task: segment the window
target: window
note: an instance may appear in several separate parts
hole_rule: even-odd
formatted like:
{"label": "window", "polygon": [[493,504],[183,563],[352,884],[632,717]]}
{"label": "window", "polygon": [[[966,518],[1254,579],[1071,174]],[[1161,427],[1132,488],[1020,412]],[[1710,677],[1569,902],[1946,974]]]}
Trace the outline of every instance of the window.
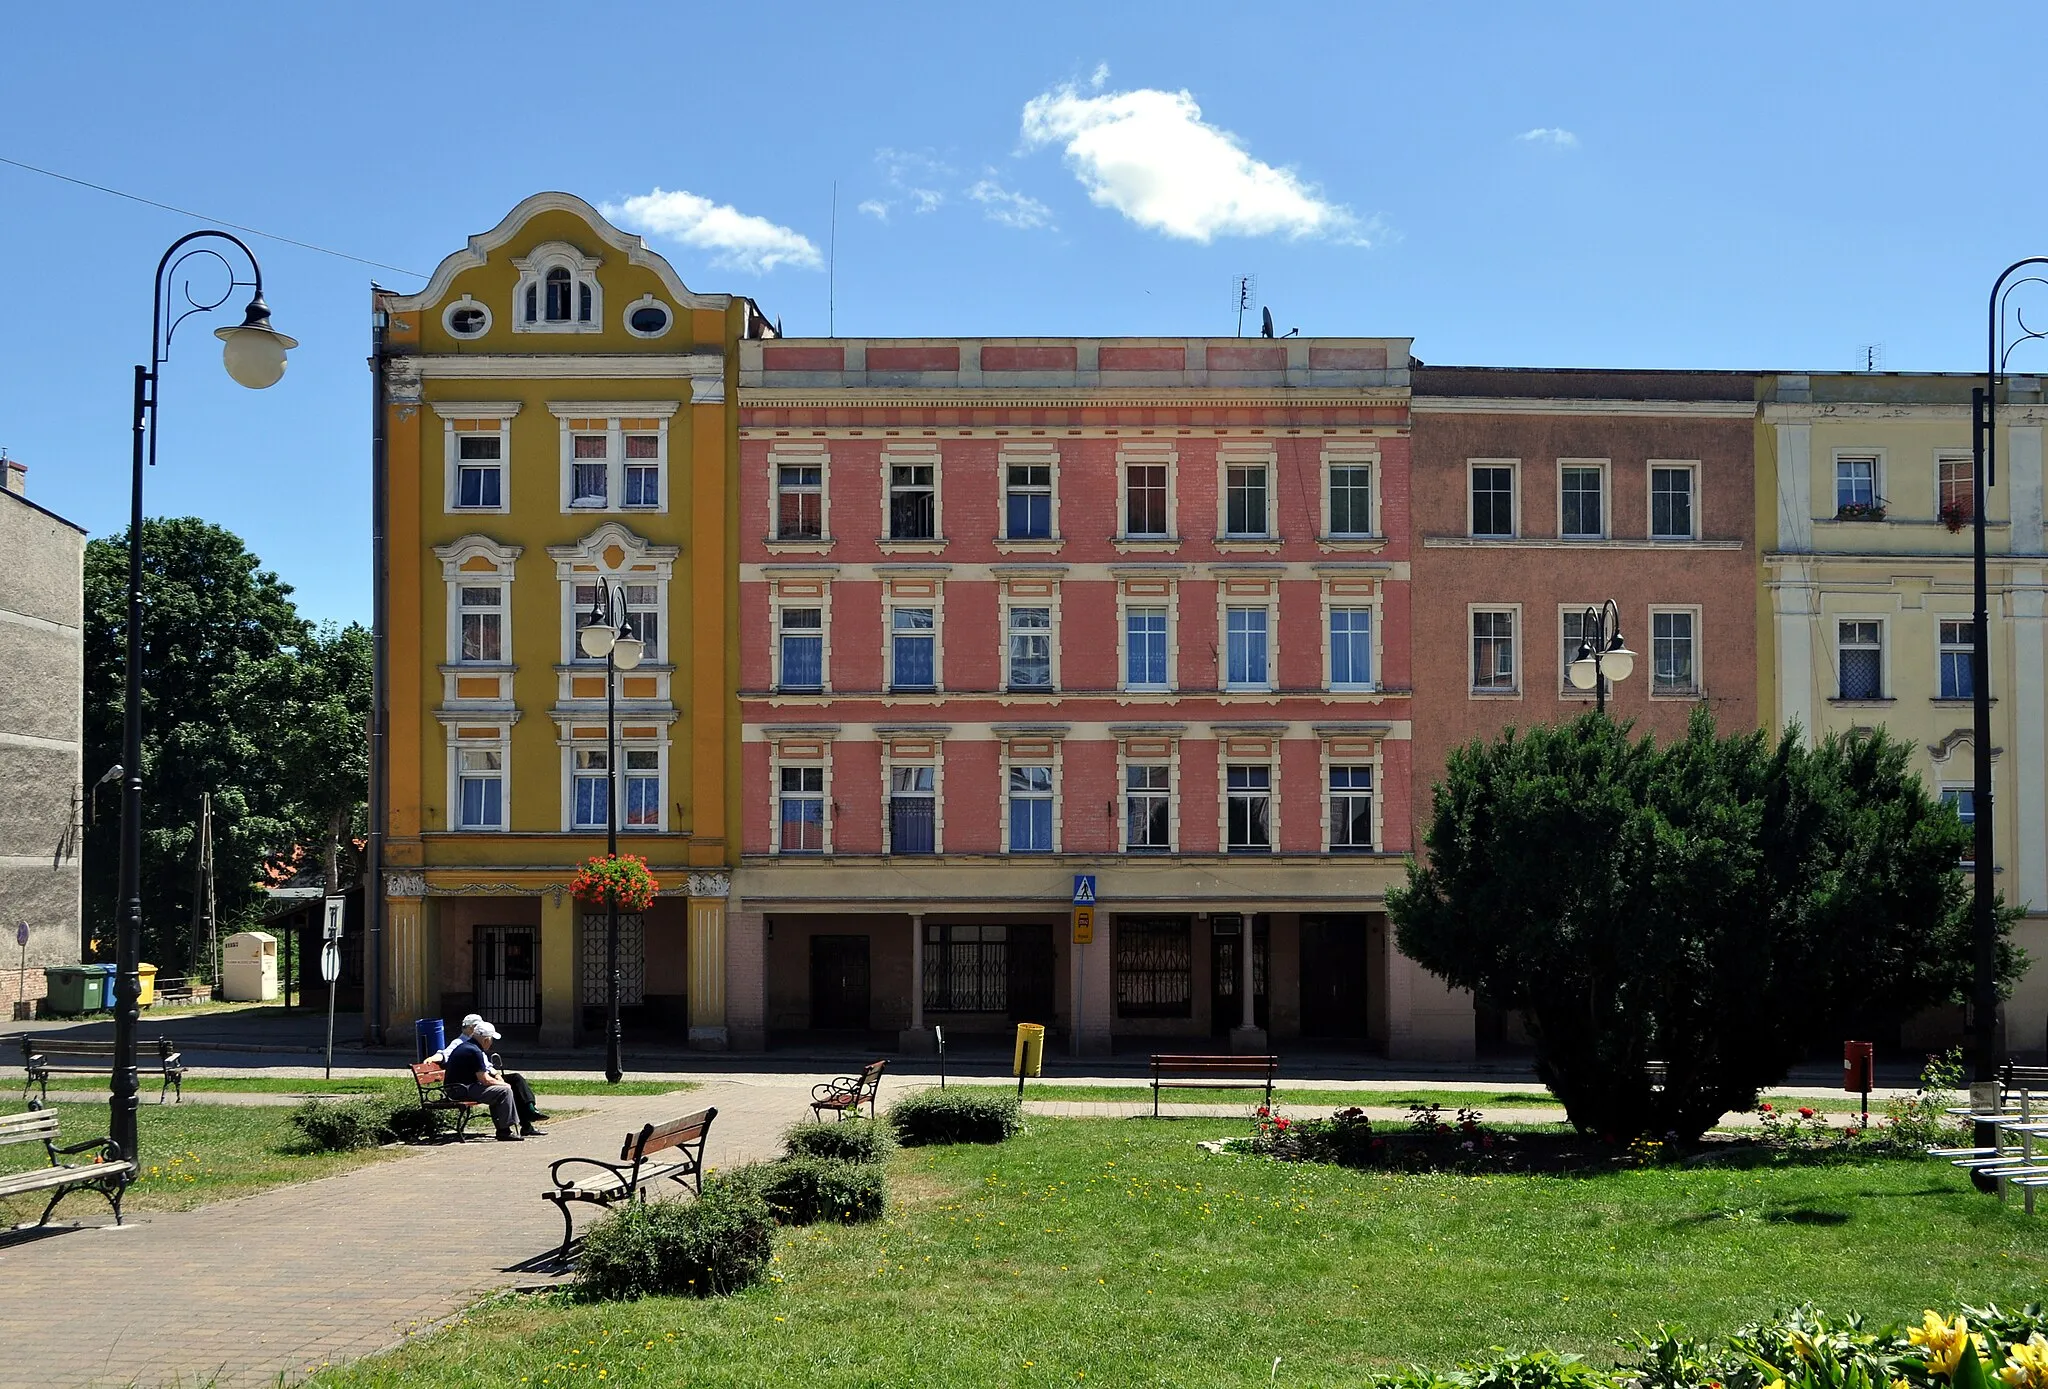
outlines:
{"label": "window", "polygon": [[573,811],[572,826],[577,829],[601,829],[607,827],[609,811],[609,751],[603,748],[574,749],[572,772]]}
{"label": "window", "polygon": [[1839,695],[1843,699],[1881,699],[1883,695],[1882,666],[1882,624],[1874,620],[1845,620],[1838,623]]}
{"label": "window", "polygon": [[1370,851],[1373,847],[1372,824],[1372,768],[1368,766],[1332,766],[1329,771],[1329,846],[1332,852]]}
{"label": "window", "polygon": [[608,434],[575,434],[573,438],[573,453],[570,506],[602,508],[609,504],[609,463]]}
{"label": "window", "polygon": [[1167,650],[1167,614],[1164,608],[1129,608],[1125,615],[1126,659],[1126,688],[1136,690],[1166,690],[1169,685]]}
{"label": "window", "polygon": [[1653,467],[1651,471],[1651,539],[1687,540],[1695,538],[1694,519],[1694,469],[1688,468]]}
{"label": "window", "polygon": [[783,608],[780,614],[780,666],[778,688],[786,690],[822,690],[823,633],[821,608]]}
{"label": "window", "polygon": [[629,433],[624,436],[625,466],[625,485],[624,506],[629,507],[658,508],[661,503],[661,435],[657,433],[641,434]]}
{"label": "window", "polygon": [[1231,537],[1265,537],[1269,535],[1268,487],[1268,468],[1264,463],[1246,465],[1230,464],[1225,469],[1226,512],[1225,535]]}
{"label": "window", "polygon": [[1974,521],[1974,459],[1969,456],[1944,456],[1937,459],[1938,485],[1938,518],[1955,528]]}
{"label": "window", "polygon": [[456,436],[458,460],[457,471],[456,506],[463,508],[498,509],[502,504],[502,440],[498,434],[463,434]]}
{"label": "window", "polygon": [[1960,700],[1974,698],[1974,621],[1940,620],[1939,625],[1939,698]]}
{"label": "window", "polygon": [[929,766],[892,767],[890,776],[889,852],[896,854],[930,854],[935,852],[935,814],[934,769]]}
{"label": "window", "polygon": [[1515,692],[1518,688],[1515,627],[1515,613],[1511,610],[1477,610],[1472,613],[1472,688],[1480,692]]}
{"label": "window", "polygon": [[1595,539],[1604,537],[1604,468],[1590,465],[1561,466],[1560,475],[1560,536],[1564,538]]}
{"label": "window", "polygon": [[1506,538],[1515,535],[1514,508],[1514,467],[1507,465],[1472,466],[1470,473],[1471,509],[1471,534],[1475,537]]}
{"label": "window", "polygon": [[1561,613],[1562,640],[1561,644],[1560,689],[1568,695],[1584,695],[1592,692],[1581,691],[1570,682],[1569,666],[1578,658],[1580,648],[1595,634],[1596,624],[1587,624],[1585,611],[1581,608],[1575,608]]}
{"label": "window", "polygon": [[[659,663],[661,647],[660,587],[654,584],[627,584],[621,586],[627,624],[643,644],[642,664]],[[589,656],[582,650],[580,639],[581,630],[603,616],[593,619],[593,610],[601,604],[600,589],[596,584],[576,584],[572,593],[574,631],[570,658],[575,661],[603,660]]]}
{"label": "window", "polygon": [[823,788],[824,773],[822,767],[783,767],[779,773],[779,852],[784,853],[818,853],[824,850],[825,810]]}
{"label": "window", "polygon": [[928,690],[936,687],[935,640],[935,613],[931,608],[899,608],[892,609],[891,688],[895,690]]}
{"label": "window", "polygon": [[1697,692],[1695,617],[1691,611],[1652,611],[1651,616],[1652,668],[1652,693],[1659,695],[1689,695]]}
{"label": "window", "polygon": [[1051,766],[1012,766],[1009,770],[1009,848],[1011,852],[1051,852],[1053,848],[1053,807],[1052,770]]}
{"label": "window", "polygon": [[[1954,809],[1965,828],[1974,831],[1975,820],[1974,787],[1945,787],[1940,790],[1939,796],[1941,803]],[[1972,851],[1959,861],[1959,866],[1966,871],[1975,870],[1974,839]]]}
{"label": "window", "polygon": [[545,320],[554,323],[570,321],[573,295],[573,279],[568,268],[558,266],[548,271],[545,277]]}
{"label": "window", "polygon": [[1227,769],[1227,850],[1232,853],[1266,853],[1271,851],[1271,768],[1264,766],[1232,766]]}
{"label": "window", "polygon": [[1191,926],[1185,917],[1146,917],[1123,915],[1117,921],[1116,993],[1118,1014],[1122,1017],[1152,1017],[1185,1018],[1191,1016],[1192,984]]}
{"label": "window", "polygon": [[1877,484],[1878,460],[1873,456],[1845,456],[1836,458],[1836,490],[1837,512],[1855,509],[1873,509],[1878,505]]}
{"label": "window", "polygon": [[1170,535],[1168,496],[1168,466],[1161,464],[1129,464],[1125,470],[1126,494],[1125,534],[1130,537],[1164,538]]}
{"label": "window", "polygon": [[1003,925],[951,925],[927,924],[923,982],[924,1008],[944,1012],[1008,1012],[1009,928]]}
{"label": "window", "polygon": [[1052,505],[1051,468],[1049,464],[1008,464],[1006,468],[1006,539],[1049,539],[1052,535]]}
{"label": "window", "polygon": [[822,467],[817,465],[782,465],[777,468],[777,504],[776,535],[778,539],[816,540],[823,537],[823,502]]}
{"label": "window", "polygon": [[662,803],[659,749],[628,749],[624,750],[624,828],[642,830],[660,829]]}
{"label": "window", "polygon": [[494,749],[462,749],[457,752],[458,774],[458,825],[464,829],[494,829],[503,827],[503,804],[504,772],[502,751]]}
{"label": "window", "polygon": [[928,540],[936,538],[936,511],[935,466],[930,464],[892,464],[889,470],[889,538],[897,540]]}
{"label": "window", "polygon": [[1228,608],[1226,614],[1226,632],[1227,654],[1225,688],[1230,689],[1268,689],[1268,634],[1269,612],[1265,607],[1251,608]]}
{"label": "window", "polygon": [[1050,609],[1038,607],[1012,607],[1008,614],[1009,688],[1015,690],[1049,690],[1052,685],[1050,666]]}
{"label": "window", "polygon": [[515,332],[601,332],[601,291],[595,273],[601,261],[564,242],[548,242],[513,260],[519,275],[514,301],[519,307],[513,326]]}
{"label": "window", "polygon": [[1372,468],[1368,465],[1332,465],[1329,470],[1329,534],[1334,537],[1363,537],[1373,534],[1371,486]]}
{"label": "window", "polygon": [[625,317],[626,330],[635,337],[648,338],[659,337],[666,333],[672,322],[672,316],[667,306],[656,299],[650,294],[627,306]]}
{"label": "window", "polygon": [[464,662],[496,663],[503,660],[504,589],[497,585],[476,586],[462,585],[459,592],[460,610],[460,659]]}
{"label": "window", "polygon": [[492,316],[488,308],[465,294],[460,300],[453,303],[444,311],[443,324],[450,335],[459,338],[470,339],[482,336],[491,326]]}
{"label": "window", "polygon": [[1329,612],[1330,684],[1333,689],[1366,689],[1372,686],[1372,611],[1367,608],[1332,608]]}
{"label": "window", "polygon": [[1126,768],[1126,851],[1135,853],[1171,851],[1170,793],[1170,768],[1165,765],[1133,765]]}

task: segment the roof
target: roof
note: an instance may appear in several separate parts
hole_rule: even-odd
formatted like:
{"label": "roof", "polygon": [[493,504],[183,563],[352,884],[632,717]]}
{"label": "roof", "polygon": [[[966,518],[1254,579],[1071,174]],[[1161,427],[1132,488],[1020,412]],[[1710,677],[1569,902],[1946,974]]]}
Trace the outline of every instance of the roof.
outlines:
{"label": "roof", "polygon": [[24,495],[0,486],[0,496],[30,508],[87,537],[90,533],[87,529],[30,499]]}

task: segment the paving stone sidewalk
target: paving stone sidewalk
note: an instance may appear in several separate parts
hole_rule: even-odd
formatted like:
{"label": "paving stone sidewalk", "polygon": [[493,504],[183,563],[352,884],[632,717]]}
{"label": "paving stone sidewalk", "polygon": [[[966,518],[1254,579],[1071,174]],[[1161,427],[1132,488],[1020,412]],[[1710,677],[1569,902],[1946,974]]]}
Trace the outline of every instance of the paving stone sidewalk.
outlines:
{"label": "paving stone sidewalk", "polygon": [[[611,1156],[626,1130],[710,1105],[719,1108],[706,1161],[716,1167],[776,1154],[781,1130],[807,1113],[808,1086],[780,1077],[773,1081],[714,1081],[682,1096],[570,1097],[564,1105],[591,1112],[549,1125],[546,1137],[519,1144],[473,1141],[181,1213],[135,1215],[127,1228],[83,1228],[0,1245],[0,1387],[290,1384],[322,1366],[380,1351],[461,1311],[478,1296],[502,1287],[546,1281],[515,1267],[557,1246],[561,1217],[539,1197],[549,1162],[568,1155]],[[92,1193],[76,1193],[58,1215],[99,1223],[107,1209]]]}

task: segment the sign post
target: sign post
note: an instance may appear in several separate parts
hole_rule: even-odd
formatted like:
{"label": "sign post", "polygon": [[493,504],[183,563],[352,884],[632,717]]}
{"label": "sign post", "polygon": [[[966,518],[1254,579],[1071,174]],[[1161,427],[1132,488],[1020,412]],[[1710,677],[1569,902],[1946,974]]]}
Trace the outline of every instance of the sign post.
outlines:
{"label": "sign post", "polygon": [[[1096,880],[1093,874],[1075,874],[1073,878],[1072,944],[1077,947],[1091,945],[1094,938],[1096,891]],[[1070,1053],[1076,1057],[1082,1054],[1081,1032],[1084,1015],[1083,1006],[1085,999],[1085,952],[1077,949],[1075,953],[1076,974],[1072,1025],[1070,1031]]]}
{"label": "sign post", "polygon": [[339,942],[342,935],[345,916],[345,898],[330,895],[325,900],[321,961],[321,974],[328,987],[329,1001],[325,1075],[331,1080],[337,980],[340,970]]}
{"label": "sign post", "polygon": [[16,930],[16,941],[21,950],[20,978],[17,987],[17,1000],[16,1013],[17,1017],[23,1017],[28,1015],[24,1006],[27,1000],[26,976],[28,967],[26,961],[30,930],[28,922],[24,920],[18,923]]}

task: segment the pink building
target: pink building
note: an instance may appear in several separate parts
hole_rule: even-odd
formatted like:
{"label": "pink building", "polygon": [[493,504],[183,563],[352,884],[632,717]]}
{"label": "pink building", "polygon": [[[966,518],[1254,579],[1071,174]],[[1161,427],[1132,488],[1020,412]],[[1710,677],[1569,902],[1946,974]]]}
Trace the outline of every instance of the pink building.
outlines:
{"label": "pink building", "polygon": [[[729,1020],[738,1045],[799,1032],[896,1033],[907,1050],[929,1045],[932,1024],[964,1034],[1044,1021],[1062,1049],[1094,1053],[1123,1038],[1228,1036],[1241,1050],[1311,1036],[1408,1055],[1469,1053],[1471,1015],[1393,950],[1382,906],[1410,848],[1408,339],[831,340],[742,343],[739,511],[743,858],[731,905]],[[1076,945],[1069,912],[1082,877],[1092,878],[1098,911],[1093,942]]]}

